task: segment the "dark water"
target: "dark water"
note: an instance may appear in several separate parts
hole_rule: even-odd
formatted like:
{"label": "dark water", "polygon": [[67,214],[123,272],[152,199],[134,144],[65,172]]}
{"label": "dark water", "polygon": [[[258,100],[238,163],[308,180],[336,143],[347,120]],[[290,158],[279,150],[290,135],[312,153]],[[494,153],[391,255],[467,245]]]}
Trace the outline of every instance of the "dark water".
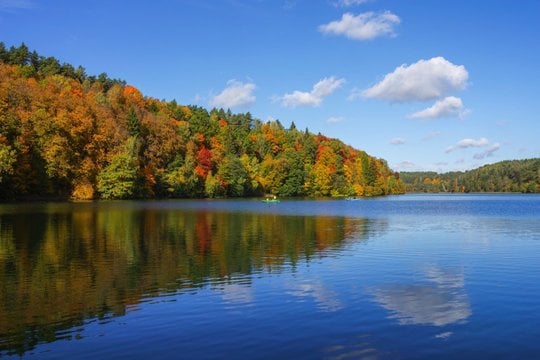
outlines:
{"label": "dark water", "polygon": [[68,203],[0,205],[0,357],[95,359],[99,358],[264,359],[435,359],[448,358],[529,359],[540,358],[540,196],[514,195],[413,195],[353,201],[340,200],[322,201],[286,200],[274,205],[252,200]]}

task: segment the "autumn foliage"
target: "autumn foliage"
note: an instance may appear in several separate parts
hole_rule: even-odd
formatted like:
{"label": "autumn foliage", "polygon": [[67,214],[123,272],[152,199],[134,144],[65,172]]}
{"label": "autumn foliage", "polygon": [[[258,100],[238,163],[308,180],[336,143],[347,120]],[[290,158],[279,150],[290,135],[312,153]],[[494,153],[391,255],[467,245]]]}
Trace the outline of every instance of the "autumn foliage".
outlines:
{"label": "autumn foliage", "polygon": [[[87,76],[81,67],[77,68],[30,53],[24,46],[7,50],[0,42],[0,197],[5,199],[47,197],[83,199],[112,198],[258,196],[268,193],[284,196],[371,196],[403,192],[403,186],[397,174],[390,170],[384,160],[374,158],[337,140],[299,130],[293,125],[286,130],[279,121],[263,122],[252,117],[250,113],[236,114],[220,109],[207,110],[200,107],[179,105],[174,101],[163,101],[145,96],[135,87],[118,80],[112,80],[103,74],[97,77]],[[59,65],[51,68],[50,63]]]}

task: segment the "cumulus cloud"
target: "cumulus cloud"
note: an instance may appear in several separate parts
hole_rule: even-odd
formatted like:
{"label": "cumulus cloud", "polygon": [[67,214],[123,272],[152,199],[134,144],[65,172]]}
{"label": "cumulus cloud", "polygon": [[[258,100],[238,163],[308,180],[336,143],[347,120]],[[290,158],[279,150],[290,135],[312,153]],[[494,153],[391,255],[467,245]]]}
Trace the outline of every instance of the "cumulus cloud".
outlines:
{"label": "cumulus cloud", "polygon": [[370,12],[363,13],[355,16],[351,13],[347,13],[343,14],[341,19],[325,24],[319,26],[319,31],[324,34],[337,35],[342,35],[348,38],[356,40],[369,40],[383,36],[395,36],[394,26],[400,23],[400,18],[396,15],[388,11],[380,13]]}
{"label": "cumulus cloud", "polygon": [[333,76],[321,80],[315,84],[310,92],[304,92],[296,90],[292,93],[283,95],[284,96],[278,98],[281,102],[283,106],[289,107],[306,106],[318,106],[322,103],[323,99],[331,94],[345,83],[345,79],[339,79]]}
{"label": "cumulus cloud", "polygon": [[390,141],[390,144],[395,145],[402,145],[406,143],[406,140],[402,138],[398,137],[394,138]]}
{"label": "cumulus cloud", "polygon": [[445,117],[455,117],[462,118],[470,111],[464,107],[461,98],[450,96],[437,101],[430,107],[407,116],[412,119],[433,119]]}
{"label": "cumulus cloud", "polygon": [[476,154],[472,157],[475,159],[479,159],[477,160],[483,159],[487,157],[491,157],[495,151],[499,150],[501,146],[499,143],[496,143],[494,144],[484,151]]}
{"label": "cumulus cloud", "polygon": [[257,86],[253,83],[245,83],[232,79],[227,82],[227,86],[222,92],[211,99],[210,104],[211,106],[218,107],[229,108],[241,106],[246,106],[251,104],[255,102],[256,98],[253,94],[253,92]]}
{"label": "cumulus cloud", "polygon": [[483,147],[488,145],[489,144],[489,140],[483,137],[482,138],[476,139],[466,138],[461,140],[455,145],[451,146],[446,149],[446,153],[449,153],[454,151],[458,149],[462,149],[474,147]]}
{"label": "cumulus cloud", "polygon": [[375,98],[387,100],[395,102],[412,101],[423,101],[436,99],[446,95],[450,92],[463,89],[467,86],[468,74],[466,68],[462,65],[456,65],[441,57],[435,57],[428,60],[423,59],[411,65],[404,64],[398,67],[392,72],[384,76],[383,80],[376,84],[372,87],[362,92],[362,96],[369,98]]}

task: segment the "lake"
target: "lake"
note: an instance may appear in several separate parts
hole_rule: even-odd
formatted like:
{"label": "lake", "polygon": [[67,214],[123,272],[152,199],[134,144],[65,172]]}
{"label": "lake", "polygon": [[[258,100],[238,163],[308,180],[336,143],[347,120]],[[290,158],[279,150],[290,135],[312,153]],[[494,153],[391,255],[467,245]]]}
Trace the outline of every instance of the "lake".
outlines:
{"label": "lake", "polygon": [[205,359],[480,359],[540,359],[540,195],[467,195],[409,195],[356,200],[284,200],[276,204],[266,204],[258,200],[194,200],[0,204],[0,357],[37,359],[158,358]]}

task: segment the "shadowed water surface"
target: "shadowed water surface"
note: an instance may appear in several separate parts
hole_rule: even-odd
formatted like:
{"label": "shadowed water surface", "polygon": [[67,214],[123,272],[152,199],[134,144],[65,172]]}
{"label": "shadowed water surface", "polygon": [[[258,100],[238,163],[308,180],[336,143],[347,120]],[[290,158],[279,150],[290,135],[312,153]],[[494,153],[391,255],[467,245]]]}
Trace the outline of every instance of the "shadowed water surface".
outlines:
{"label": "shadowed water surface", "polygon": [[536,358],[540,356],[540,224],[540,197],[523,195],[412,195],[364,200],[285,200],[275,205],[253,200],[177,201],[16,204],[0,204],[0,355],[33,358],[286,358],[371,359],[418,358]]}

